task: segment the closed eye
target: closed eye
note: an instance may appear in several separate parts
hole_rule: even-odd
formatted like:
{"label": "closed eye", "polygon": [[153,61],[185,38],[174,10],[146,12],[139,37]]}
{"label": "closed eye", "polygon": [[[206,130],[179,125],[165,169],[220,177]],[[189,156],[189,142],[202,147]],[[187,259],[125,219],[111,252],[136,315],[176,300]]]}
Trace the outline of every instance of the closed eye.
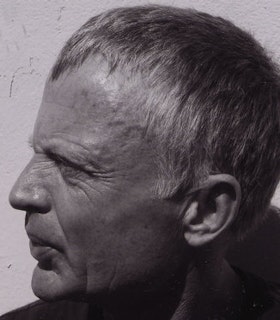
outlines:
{"label": "closed eye", "polygon": [[65,175],[73,175],[71,174],[77,175],[77,173],[84,173],[89,176],[92,177],[109,178],[111,177],[111,173],[106,171],[101,171],[100,167],[99,169],[98,169],[92,165],[89,164],[85,165],[79,164],[72,161],[67,158],[66,158],[59,154],[55,153],[51,151],[47,151],[46,154],[49,158],[50,159],[56,163],[56,164]]}
{"label": "closed eye", "polygon": [[47,152],[48,157],[56,163],[56,164],[74,168],[77,169],[81,169],[78,165],[61,156],[60,155],[49,152],[48,154]]}

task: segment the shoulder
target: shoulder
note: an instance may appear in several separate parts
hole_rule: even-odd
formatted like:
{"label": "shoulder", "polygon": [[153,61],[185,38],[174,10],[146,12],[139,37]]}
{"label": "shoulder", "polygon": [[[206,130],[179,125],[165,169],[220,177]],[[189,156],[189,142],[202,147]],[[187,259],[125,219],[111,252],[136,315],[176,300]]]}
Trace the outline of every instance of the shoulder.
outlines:
{"label": "shoulder", "polygon": [[280,319],[280,286],[279,284],[267,281],[257,276],[240,270],[241,269],[234,268],[235,271],[239,276],[241,280],[243,288],[243,318],[247,320],[251,319],[268,320]]}
{"label": "shoulder", "polygon": [[25,306],[12,311],[2,316],[0,316],[0,320],[58,320],[62,320],[81,319],[79,320],[87,319],[89,308],[87,304],[85,303],[66,301],[50,302],[46,302],[39,300]]}
{"label": "shoulder", "polygon": [[274,305],[274,307],[273,307],[263,314],[262,317],[259,318],[259,320],[279,320],[280,318],[280,305]]}
{"label": "shoulder", "polygon": [[264,313],[260,319],[261,320],[279,320],[280,318],[280,286],[278,283],[266,282],[265,283],[264,291],[270,302],[270,306]]}

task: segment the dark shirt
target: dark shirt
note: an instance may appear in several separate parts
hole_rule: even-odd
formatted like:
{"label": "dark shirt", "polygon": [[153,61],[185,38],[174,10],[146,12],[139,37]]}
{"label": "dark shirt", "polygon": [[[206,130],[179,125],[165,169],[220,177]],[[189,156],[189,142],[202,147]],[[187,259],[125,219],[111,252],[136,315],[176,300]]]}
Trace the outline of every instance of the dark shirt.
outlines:
{"label": "dark shirt", "polygon": [[[280,320],[280,307],[279,298],[280,286],[265,281],[253,275],[245,273],[235,268],[234,269],[241,279],[243,286],[243,304],[241,307],[241,318],[235,320]],[[102,311],[97,308],[91,307],[86,303],[69,301],[45,302],[40,300],[20,308],[12,311],[0,317],[0,320],[90,320],[103,320]]]}
{"label": "dark shirt", "polygon": [[12,311],[0,317],[1,320],[89,320],[103,320],[102,314],[100,310],[96,308],[90,308],[87,303],[69,301],[47,302],[39,300],[18,309]]}
{"label": "dark shirt", "polygon": [[241,307],[241,320],[280,320],[280,285],[276,284],[277,283],[268,282],[252,274],[244,272],[237,268],[233,268],[240,278],[241,279],[242,287],[243,303]]}

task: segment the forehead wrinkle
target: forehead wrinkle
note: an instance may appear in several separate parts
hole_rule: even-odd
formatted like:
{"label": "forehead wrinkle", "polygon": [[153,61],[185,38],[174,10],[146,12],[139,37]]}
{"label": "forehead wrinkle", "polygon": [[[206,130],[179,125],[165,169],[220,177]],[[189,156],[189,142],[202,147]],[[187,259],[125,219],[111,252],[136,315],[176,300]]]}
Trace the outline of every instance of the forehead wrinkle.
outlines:
{"label": "forehead wrinkle", "polygon": [[[60,136],[64,134],[75,137],[76,136],[80,144],[90,151],[91,159],[110,165],[118,158],[125,158],[130,153],[137,154],[137,148],[143,148],[142,142],[144,123],[140,121],[141,111],[137,109],[134,92],[135,88],[135,80],[132,84],[124,80],[125,75],[119,70],[105,77],[104,73],[94,73],[95,69],[91,65],[87,70],[87,65],[85,64],[75,71],[63,76],[52,82],[47,82],[50,89],[46,88],[45,102],[47,102],[46,109],[49,109],[46,120],[48,124],[43,125],[43,136],[51,137],[56,134]],[[68,113],[65,121],[63,113]],[[100,81],[106,79],[106,81]]]}
{"label": "forehead wrinkle", "polygon": [[[96,145],[94,149],[92,143],[90,144],[83,140],[78,139],[78,137],[60,133],[53,133],[50,137],[46,136],[41,141],[42,148],[47,152],[59,153],[71,155],[76,157],[81,160],[85,160],[92,161],[91,157],[92,153],[92,149],[97,150]],[[96,156],[99,153],[95,153]]]}
{"label": "forehead wrinkle", "polygon": [[[77,84],[77,80],[73,79],[72,82],[70,78],[70,85],[68,80],[68,86],[63,88],[59,86],[57,87],[53,82],[50,86],[50,90],[48,85],[44,97],[44,102],[47,104],[54,104],[58,106],[71,108],[76,109],[81,105],[81,100],[83,103],[83,105],[93,106],[104,105],[104,103],[109,102],[109,96],[112,96],[112,93],[108,94],[107,90],[97,83],[95,83],[90,86],[86,86],[79,84]],[[88,112],[88,109],[84,110]]]}
{"label": "forehead wrinkle", "polygon": [[[91,106],[94,112],[106,107],[109,108],[114,115],[121,111],[129,112],[135,116],[136,112],[135,107],[139,105],[135,101],[136,98],[135,91],[139,91],[140,80],[131,74],[131,70],[123,69],[117,69],[111,72],[108,64],[103,57],[98,55],[88,58],[79,68],[67,72],[56,80],[49,82],[54,83],[61,81],[62,85],[64,84],[66,77],[72,81],[72,87],[70,91],[77,92],[78,91],[79,96],[83,98],[85,104]],[[71,98],[72,106],[78,108],[75,103],[75,96]],[[68,87],[66,91],[66,96],[70,95]],[[59,86],[59,91],[64,89],[60,86]],[[78,87],[77,84],[77,77],[78,79]],[[125,103],[122,102],[124,98]]]}
{"label": "forehead wrinkle", "polygon": [[79,139],[79,137],[67,134],[57,133],[49,133],[45,136],[40,138],[38,146],[36,145],[37,150],[43,151],[43,152],[65,157],[65,158],[73,161],[82,165],[91,165],[98,170],[103,170],[105,171],[114,169],[114,161],[115,157],[113,157],[113,148],[108,147],[106,141],[99,141],[95,140],[88,136],[84,138]]}

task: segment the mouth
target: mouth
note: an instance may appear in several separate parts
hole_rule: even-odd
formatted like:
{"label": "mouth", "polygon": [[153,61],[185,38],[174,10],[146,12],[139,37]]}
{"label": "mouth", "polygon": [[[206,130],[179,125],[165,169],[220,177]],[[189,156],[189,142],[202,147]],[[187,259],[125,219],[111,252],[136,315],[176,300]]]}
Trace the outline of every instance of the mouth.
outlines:
{"label": "mouth", "polygon": [[57,252],[56,248],[55,248],[49,243],[37,237],[32,235],[28,235],[30,240],[30,243],[29,243],[31,255],[38,261],[38,265],[41,269],[46,270],[52,270],[52,261],[54,256]]}

